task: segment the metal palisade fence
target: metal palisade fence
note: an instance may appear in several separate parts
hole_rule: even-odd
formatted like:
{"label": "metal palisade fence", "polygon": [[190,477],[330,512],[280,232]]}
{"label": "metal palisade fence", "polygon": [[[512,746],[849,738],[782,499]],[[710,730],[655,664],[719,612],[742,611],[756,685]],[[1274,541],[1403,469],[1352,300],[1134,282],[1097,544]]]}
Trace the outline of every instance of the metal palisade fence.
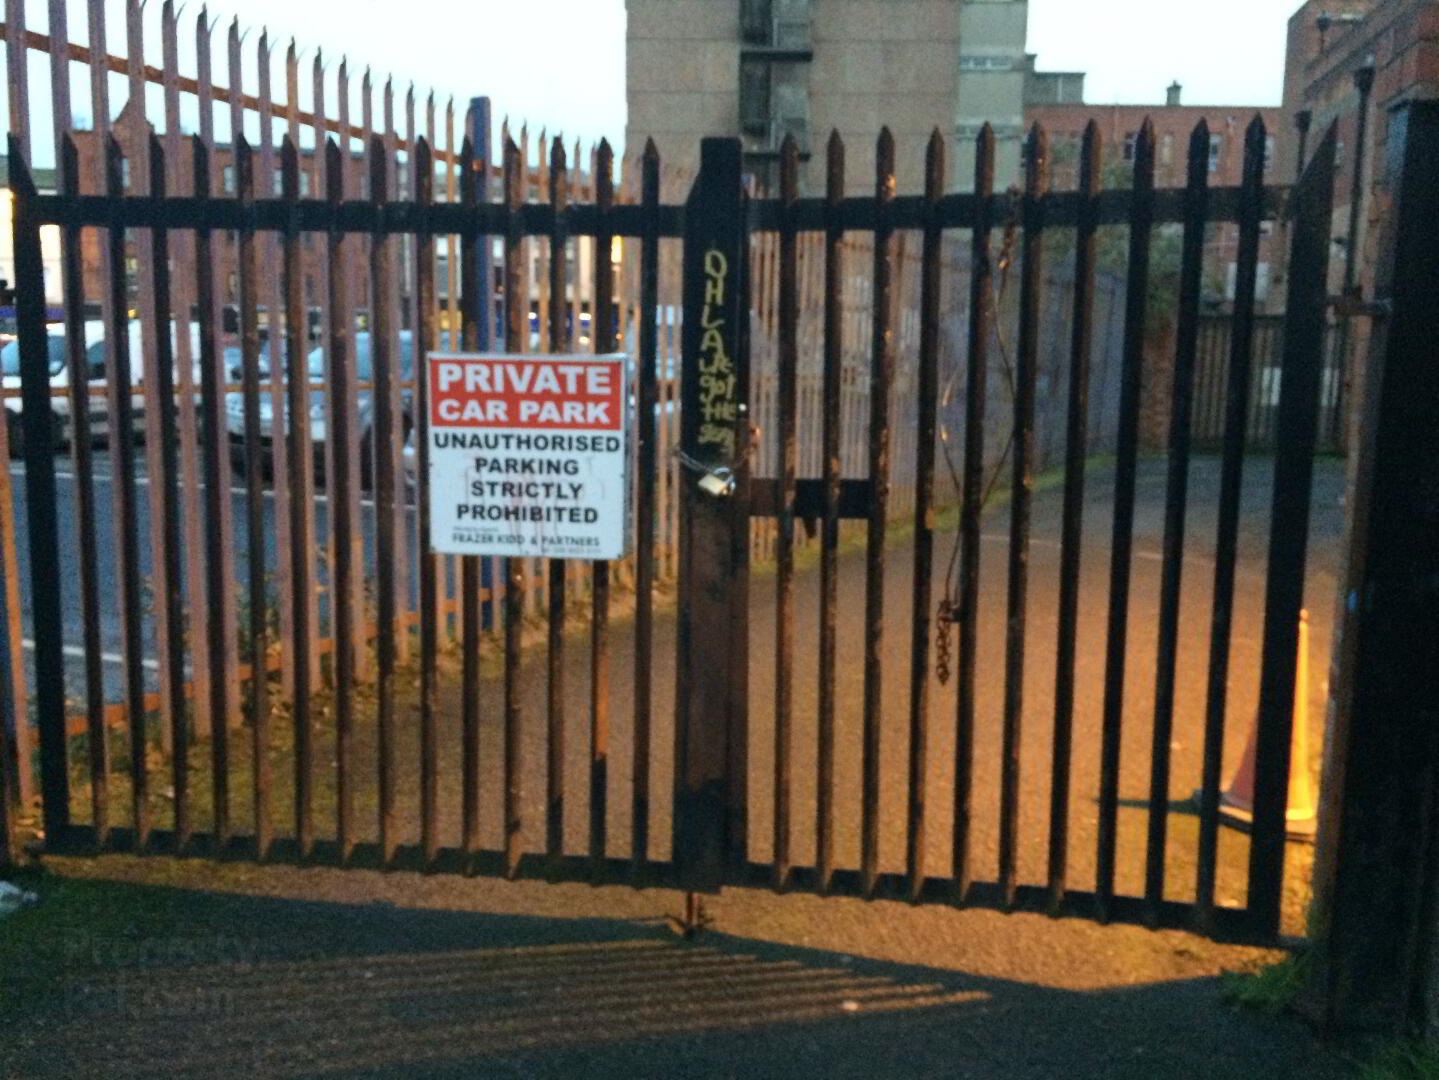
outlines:
{"label": "metal palisade fence", "polygon": [[[1079,190],[1050,191],[1045,133],[1031,132],[1022,191],[993,192],[994,135],[980,133],[973,194],[946,192],[943,138],[929,142],[924,195],[895,193],[893,138],[880,134],[873,194],[847,195],[840,140],[830,141],[825,195],[800,197],[795,144],[786,145],[778,198],[745,198],[733,141],[705,143],[731,170],[702,172],[686,207],[660,203],[661,162],[651,146],[620,184],[604,143],[582,188],[558,139],[537,166],[508,134],[496,178],[474,141],[443,162],[425,135],[370,134],[361,151],[324,132],[310,158],[291,132],[280,141],[273,187],[266,148],[233,140],[234,192],[217,191],[214,141],[146,134],[139,155],[106,138],[103,194],[82,190],[80,133],[60,132],[60,193],[39,193],[20,137],[11,141],[35,682],[47,843],[58,850],[117,847],[695,887],[744,883],[1083,914],[1272,940],[1278,929],[1288,757],[1319,380],[1334,138],[1325,139],[1296,191],[1263,628],[1253,834],[1243,908],[1216,902],[1216,837],[1259,239],[1286,194],[1264,185],[1264,126],[1249,128],[1242,186],[1207,187],[1208,130],[1195,128],[1185,189],[1156,191],[1152,126],[1139,132],[1130,187],[1102,190],[1098,130],[1085,133]],[[436,558],[428,554],[424,350],[452,345],[631,353],[637,452],[633,557],[622,564]],[[1166,891],[1171,746],[1204,235],[1215,222],[1239,229],[1238,295],[1228,368],[1194,900]],[[1130,853],[1117,828],[1152,237],[1172,225],[1181,235],[1144,850]],[[1053,447],[1064,485],[1045,883],[1021,881],[1024,696],[1034,478]],[[1086,462],[1112,417],[1115,458],[1091,890],[1073,888],[1071,782]],[[61,229],[68,369],[84,372],[85,236],[93,236],[108,288],[101,386],[70,384],[78,529],[63,543],[46,338],[41,229]],[[88,411],[92,396],[106,407],[124,729],[110,731],[106,687],[87,639],[81,755],[69,741],[64,588],[78,580],[85,627],[102,622],[100,542]],[[733,459],[706,461],[695,402],[704,245],[724,254],[727,351],[734,361]],[[1010,476],[1001,707],[984,733],[977,717],[981,508],[1001,471]],[[820,564],[812,818],[800,824],[795,688],[796,524],[814,525]],[[836,699],[839,559],[846,520],[863,546],[861,709]],[[770,550],[775,563],[773,708],[750,701],[748,569]],[[896,519],[913,529],[906,677],[885,672],[886,598]],[[930,650],[942,621],[958,625],[953,755],[935,769]],[[942,453],[959,499],[957,592],[933,612]],[[983,752],[999,772],[994,881],[981,880],[973,792]],[[1129,245],[1124,289],[1106,290],[1095,263],[1098,230],[1123,225]],[[676,655],[657,649],[657,581],[678,571]],[[881,766],[898,702],[908,736],[902,794]],[[749,753],[771,740],[770,805],[756,815]],[[860,750],[857,782],[842,784],[834,762],[842,713]],[[731,501],[718,505],[692,481],[695,463],[733,473]],[[584,607],[588,663],[566,664],[576,603]],[[1066,284],[1046,289],[1046,246],[1065,237]],[[633,631],[615,634],[616,584],[633,581]],[[218,291],[233,271],[237,298],[233,362]],[[199,511],[188,510],[184,440],[193,422]],[[239,417],[243,483],[231,499],[231,417]],[[134,258],[141,347],[132,352],[127,274]],[[1110,339],[1120,344],[1112,413],[1102,391]],[[167,328],[188,313],[198,329],[190,358]],[[775,826],[768,859],[747,825],[752,817]],[[1119,867],[1144,870],[1139,896],[1118,890]],[[1117,338],[1099,330],[1115,297],[1123,309]],[[190,711],[204,668],[208,729]],[[897,827],[904,834],[902,870],[882,850]],[[143,406],[145,470],[130,437]],[[438,284],[456,262],[455,286],[441,305]],[[1057,324],[1044,314],[1053,293],[1067,311]]]}

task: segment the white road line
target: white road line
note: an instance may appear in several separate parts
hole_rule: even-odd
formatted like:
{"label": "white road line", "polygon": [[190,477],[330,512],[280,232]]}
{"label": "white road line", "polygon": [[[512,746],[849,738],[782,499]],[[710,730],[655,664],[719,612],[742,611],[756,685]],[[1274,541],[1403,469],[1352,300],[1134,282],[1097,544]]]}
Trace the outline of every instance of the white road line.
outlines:
{"label": "white road line", "polygon": [[[70,471],[57,469],[54,474],[57,480],[75,481],[78,475]],[[91,475],[93,481],[99,483],[110,483],[113,479],[113,475],[97,472]],[[25,476],[25,466],[12,464],[10,468],[11,476]],[[231,494],[237,496],[246,496],[249,488],[232,486],[228,489]],[[137,475],[134,480],[138,486],[148,486],[150,482],[149,476]],[[313,497],[316,503],[329,503],[327,494],[316,493]],[[368,508],[374,508],[375,502],[371,499],[361,499],[359,505]],[[264,498],[273,500],[274,494],[271,489],[262,492]],[[196,485],[203,490],[207,485],[202,482]]]}
{"label": "white road line", "polygon": [[[84,659],[86,654],[84,647],[77,645],[63,645],[62,650],[64,655],[77,658]],[[118,665],[124,665],[125,659],[121,654],[109,652],[101,652],[100,657],[103,662]],[[150,670],[158,670],[159,665],[157,661],[152,659],[143,659],[142,666]],[[25,638],[22,643],[25,649],[33,651],[36,647],[33,639]]]}

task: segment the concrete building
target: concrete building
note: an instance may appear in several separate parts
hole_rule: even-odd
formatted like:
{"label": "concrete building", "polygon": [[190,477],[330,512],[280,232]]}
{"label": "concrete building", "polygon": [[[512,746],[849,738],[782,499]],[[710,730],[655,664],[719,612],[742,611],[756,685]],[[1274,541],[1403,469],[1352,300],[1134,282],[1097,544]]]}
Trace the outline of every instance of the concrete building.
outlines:
{"label": "concrete building", "polygon": [[1023,126],[1022,103],[1027,5],[1025,0],[627,0],[627,148],[632,154],[653,136],[666,163],[693,168],[702,136],[740,136],[745,144],[747,169],[760,188],[774,187],[779,146],[792,133],[805,157],[801,183],[809,194],[824,190],[824,147],[832,128],[846,141],[847,188],[851,194],[873,190],[875,139],[886,124],[896,138],[898,191],[917,192],[922,186],[924,146],[934,128],[950,138],[949,187],[961,191],[973,183],[973,141],[984,121],[994,125],[998,139],[997,183],[1002,187],[1017,177]]}

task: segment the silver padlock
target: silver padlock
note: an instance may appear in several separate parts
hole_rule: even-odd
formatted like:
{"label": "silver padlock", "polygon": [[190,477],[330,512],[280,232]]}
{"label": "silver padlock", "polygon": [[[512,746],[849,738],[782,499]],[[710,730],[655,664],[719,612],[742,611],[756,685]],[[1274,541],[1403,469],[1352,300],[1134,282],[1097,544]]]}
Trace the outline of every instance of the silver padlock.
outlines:
{"label": "silver padlock", "polygon": [[698,480],[698,485],[705,493],[717,498],[729,496],[735,489],[735,480],[732,470],[726,467],[718,467],[708,471]]}

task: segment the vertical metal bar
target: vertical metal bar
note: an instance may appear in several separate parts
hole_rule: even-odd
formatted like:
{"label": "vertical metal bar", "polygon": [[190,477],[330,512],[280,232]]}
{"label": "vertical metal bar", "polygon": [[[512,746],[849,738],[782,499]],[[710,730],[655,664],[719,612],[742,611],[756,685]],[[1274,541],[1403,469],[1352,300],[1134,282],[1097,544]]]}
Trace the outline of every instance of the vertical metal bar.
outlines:
{"label": "vertical metal bar", "polygon": [[[227,686],[235,671],[228,666],[228,642],[232,635],[231,623],[220,614],[229,609],[217,603],[228,588],[228,551],[227,520],[223,509],[229,501],[225,391],[227,378],[222,351],[217,347],[214,260],[211,229],[204,224],[195,229],[194,249],[199,336],[205,525],[204,563],[208,594],[215,607],[204,622],[207,641],[212,780],[213,836],[216,853],[226,850],[230,836],[228,785],[228,739]],[[193,136],[191,140],[193,194],[202,207],[202,221],[206,218],[211,194],[211,170],[208,144],[202,136]]]}
{"label": "vertical metal bar", "polygon": [[[13,247],[16,276],[16,318],[19,342],[26,477],[26,503],[31,579],[37,719],[41,744],[41,783],[46,837],[58,841],[70,825],[69,776],[66,754],[64,670],[60,548],[55,478],[54,417],[51,405],[48,336],[45,324],[44,269],[39,220],[32,204],[37,194],[21,140],[12,133],[9,140],[10,183],[15,197],[13,212]],[[30,721],[23,711],[14,717],[17,731]],[[20,758],[21,768],[30,768],[29,758]]]}
{"label": "vertical metal bar", "polygon": [[[1355,296],[1358,288],[1356,283],[1359,255],[1359,231],[1365,191],[1365,169],[1371,96],[1376,74],[1375,66],[1371,60],[1354,71],[1353,78],[1358,97],[1355,113],[1356,123],[1342,285],[1345,297]],[[1349,355],[1351,327],[1351,315],[1340,314],[1334,347],[1335,388],[1330,423],[1329,437],[1337,448],[1344,449],[1344,396],[1350,368]]]}
{"label": "vertical metal bar", "polygon": [[[546,851],[553,871],[563,853],[565,733],[565,668],[566,560],[552,558],[548,564],[548,648],[547,652],[548,730]],[[548,346],[552,353],[563,353],[568,347],[565,319],[568,172],[563,140],[556,136],[551,149],[547,192],[555,215],[549,238],[549,339]]]}
{"label": "vertical metal bar", "polygon": [[[522,781],[521,740],[522,719],[520,673],[522,624],[526,559],[508,556],[504,561],[506,580],[504,614],[504,851],[506,875],[512,878],[517,876],[522,853],[521,818]],[[524,232],[519,210],[523,201],[524,163],[514,142],[507,141],[504,151],[504,196],[506,209],[504,247],[504,286],[506,349],[513,353],[528,351],[528,298],[523,293]]]}
{"label": "vertical metal bar", "polygon": [[890,481],[890,392],[894,362],[893,315],[894,301],[891,272],[893,228],[888,208],[895,195],[894,142],[889,128],[883,128],[876,144],[876,168],[870,392],[869,457],[870,502],[867,527],[863,678],[863,799],[861,871],[865,896],[873,895],[879,872],[881,772],[881,739],[883,712],[882,673],[885,551]]}
{"label": "vertical metal bar", "polygon": [[824,256],[822,476],[824,505],[821,530],[818,674],[816,842],[820,892],[827,892],[834,870],[834,833],[835,701],[840,483],[841,479],[841,410],[844,357],[844,233],[838,219],[838,208],[844,194],[844,145],[836,129],[827,141]]}
{"label": "vertical metal bar", "polygon": [[[479,851],[479,773],[481,590],[482,559],[476,555],[461,558],[462,650],[462,792],[463,846],[468,856],[474,856]],[[479,238],[470,230],[462,238],[461,255],[464,268],[460,276],[463,310],[462,347],[469,351],[479,347],[480,329],[485,320],[486,304],[483,289],[485,262]],[[466,207],[478,207],[480,199],[481,177],[478,169],[483,163],[475,157],[473,142],[467,135],[461,143],[460,199]]]}
{"label": "vertical metal bar", "polygon": [[[189,844],[188,767],[189,733],[185,698],[183,616],[181,530],[178,479],[178,436],[175,402],[175,356],[170,329],[172,323],[169,233],[163,226],[155,226],[151,232],[153,260],[151,267],[152,294],[157,331],[152,399],[147,415],[158,411],[159,444],[156,449],[161,469],[150,477],[152,489],[159,488],[161,546],[151,567],[163,566],[163,575],[156,574],[157,581],[169,582],[169,587],[157,596],[156,609],[165,611],[165,624],[173,631],[166,635],[157,634],[158,643],[166,652],[166,663],[160,665],[160,694],[171,725],[171,756],[176,849],[183,852]],[[162,199],[166,196],[166,160],[159,137],[151,134],[148,145],[151,198]],[[193,409],[193,395],[184,406]]]}
{"label": "vertical metal bar", "polygon": [[1152,123],[1147,119],[1136,139],[1130,211],[1128,270],[1117,448],[1110,577],[1110,593],[1102,718],[1096,893],[1102,921],[1109,919],[1114,886],[1120,756],[1137,461],[1139,416],[1150,260],[1150,241],[1154,212],[1154,135]]}
{"label": "vertical metal bar", "polygon": [[354,633],[355,615],[354,588],[358,554],[348,522],[355,501],[353,459],[348,450],[353,441],[352,414],[349,404],[353,397],[353,319],[351,314],[348,270],[351,241],[339,224],[338,210],[344,196],[344,167],[340,145],[332,138],[324,143],[326,177],[325,194],[331,213],[327,250],[327,288],[329,295],[329,405],[333,426],[327,429],[327,441],[334,445],[333,470],[327,477],[334,556],[330,574],[333,620],[337,787],[337,829],[341,861],[349,858],[354,842],[354,767],[353,694],[355,679]]}
{"label": "vertical metal bar", "polygon": [[916,424],[912,622],[910,670],[909,791],[906,864],[909,899],[918,902],[926,879],[927,795],[929,727],[929,669],[934,531],[933,513],[937,428],[942,229],[934,209],[945,188],[945,146],[937,128],[927,143],[925,169],[926,216],[921,257],[919,366],[916,396]]}
{"label": "vertical metal bar", "polygon": [[[171,592],[181,595],[177,636],[188,642],[191,656],[190,683],[191,732],[201,735],[208,734],[211,727],[209,680],[208,636],[197,628],[211,608],[204,565],[198,454],[196,364],[191,333],[191,317],[194,282],[190,274],[180,274],[172,279],[173,296],[169,307],[174,319],[175,382],[178,398],[178,460],[181,507],[194,508],[182,513],[184,572],[184,594],[180,594],[180,577],[173,580]],[[184,159],[181,130],[178,46],[178,23],[173,0],[166,0],[161,9],[162,74],[165,120],[164,143],[169,189],[181,194]],[[184,229],[170,237],[171,258],[177,266],[194,266],[193,235]],[[184,667],[173,673],[176,679],[184,682]],[[190,614],[186,622],[186,597]]]}
{"label": "vertical metal bar", "polygon": [[968,362],[960,532],[959,580],[957,601],[958,643],[952,873],[955,899],[963,902],[971,879],[970,848],[972,779],[973,769],[981,524],[984,482],[984,433],[989,339],[993,320],[991,238],[994,209],[993,195],[995,148],[993,128],[986,122],[977,138],[975,175],[976,217],[972,236]]}
{"label": "vertical metal bar", "polygon": [[[350,427],[349,441],[336,444],[348,459],[353,497],[342,508],[351,534],[354,572],[351,581],[353,652],[356,679],[368,677],[371,667],[368,631],[369,620],[365,581],[364,538],[361,529],[360,491],[364,481],[361,440],[358,424]],[[354,415],[358,407],[358,393],[354,376],[356,332],[358,323],[357,309],[366,307],[368,237],[360,234],[346,237],[345,241],[352,254],[345,262],[341,285],[344,324],[350,341],[350,359],[352,374],[342,406]],[[337,76],[338,116],[340,130],[341,172],[340,198],[360,198],[366,175],[364,159],[367,146],[361,139],[359,154],[355,152],[349,132],[350,96],[347,60],[342,59]],[[366,131],[369,126],[370,83],[367,69],[362,81],[361,98]]]}
{"label": "vertical metal bar", "polygon": [[1183,206],[1184,228],[1181,261],[1167,465],[1167,483],[1155,683],[1155,705],[1151,759],[1145,898],[1147,921],[1157,926],[1164,889],[1164,863],[1169,807],[1170,751],[1172,735],[1189,466],[1190,462],[1192,406],[1204,248],[1209,205],[1208,185],[1209,125],[1201,119],[1192,133],[1189,146],[1188,179]]}
{"label": "vertical metal bar", "polygon": [[243,135],[236,135],[234,153],[237,192],[241,208],[237,262],[246,470],[246,513],[248,597],[248,630],[251,668],[250,707],[252,734],[252,767],[256,853],[261,860],[266,857],[273,836],[270,791],[271,771],[269,737],[270,704],[268,658],[270,641],[265,556],[266,510],[261,463],[260,360],[257,296],[258,275],[254,219],[255,183],[253,153]]}
{"label": "vertical metal bar", "polygon": [[[305,241],[316,253],[306,259],[306,329],[308,334],[311,309],[318,309],[318,335],[322,358],[320,379],[327,388],[332,379],[333,344],[331,306],[338,297],[331,297],[327,281],[329,233],[311,233]],[[318,644],[327,632],[331,645],[331,686],[334,680],[336,595],[334,577],[336,532],[344,525],[334,502],[326,498],[326,528],[323,544],[316,547],[316,557],[325,569],[325,583],[314,590],[318,595],[322,590],[328,601],[328,626],[322,624],[317,614],[312,627],[317,644],[313,669],[316,689],[323,685],[323,664]],[[308,154],[309,197],[324,198],[326,194],[325,158],[327,137],[325,74],[322,50],[317,48],[312,65],[313,150]],[[335,468],[334,412],[332,396],[327,392],[316,394],[312,392],[310,400],[319,405],[323,437],[313,449],[316,470],[323,479],[328,497]]]}
{"label": "vertical metal bar", "polygon": [[379,817],[382,857],[387,865],[392,859],[397,845],[394,778],[395,732],[396,592],[394,485],[393,457],[389,450],[396,433],[391,390],[393,384],[390,281],[390,239],[383,227],[387,206],[389,165],[385,139],[373,134],[369,142],[370,198],[376,209],[376,227],[371,237],[370,272],[373,429],[372,444],[376,523],[377,628],[376,632]]}
{"label": "vertical metal bar", "polygon": [[[15,518],[12,480],[8,469],[0,471],[0,532],[7,540],[0,548],[0,565],[4,569],[0,583],[5,605],[9,660],[9,691],[14,724],[13,738],[17,770],[15,794],[19,805],[28,806],[34,799],[33,776],[23,621],[23,603],[15,538],[18,534]],[[23,0],[6,0],[6,63],[9,80],[9,131],[15,135],[18,148],[28,162],[30,151],[28,83],[28,53],[25,41],[25,16]],[[0,407],[0,445],[9,447],[9,411]],[[5,753],[9,753],[9,738],[0,741]]]}
{"label": "vertical metal bar", "polygon": [[[272,478],[273,526],[277,556],[273,573],[279,609],[279,645],[281,657],[281,699],[292,700],[296,690],[294,659],[296,593],[291,579],[293,560],[284,556],[292,551],[290,493],[286,419],[285,368],[281,358],[281,325],[283,296],[279,274],[269,273],[257,278],[267,310],[266,321],[269,395],[272,409],[268,445]],[[262,32],[257,48],[259,117],[258,194],[268,199],[276,196],[273,136],[273,102],[271,90],[271,51],[267,32]],[[259,239],[262,259],[268,268],[280,264],[276,237],[268,232]]]}
{"label": "vertical metal bar", "polygon": [[[406,509],[402,475],[402,449],[405,436],[404,417],[399,385],[405,378],[400,334],[403,325],[402,274],[395,273],[405,265],[404,236],[396,236],[388,241],[390,249],[382,291],[388,306],[388,331],[392,377],[388,387],[390,413],[393,422],[392,439],[385,443],[377,441],[375,449],[377,469],[381,452],[385,455],[393,480],[390,510],[394,548],[391,572],[395,575],[394,642],[396,663],[408,663],[411,651],[408,619],[410,588],[410,567]],[[388,76],[382,92],[387,190],[396,201],[405,201],[400,182],[393,77]]]}
{"label": "vertical metal bar", "polygon": [[1222,438],[1223,443],[1217,529],[1200,805],[1196,906],[1201,929],[1212,925],[1216,878],[1220,789],[1230,656],[1242,478],[1250,400],[1257,270],[1263,212],[1266,132],[1262,119],[1256,116],[1247,129],[1238,230],[1236,294],[1232,319]]}
{"label": "vertical metal bar", "polygon": [[[228,727],[240,717],[240,689],[232,522],[224,389],[229,379],[223,352],[215,341],[221,322],[222,291],[216,287],[216,261],[211,232],[198,230],[196,236],[197,280],[202,359],[205,354],[207,333],[212,354],[205,368],[214,367],[217,379],[215,408],[221,410],[207,427],[204,463],[207,493],[206,571],[209,577],[207,622],[211,663],[210,680],[212,727],[212,781],[215,812],[214,833],[217,850],[226,847],[230,837],[228,759]],[[200,127],[194,173],[196,195],[209,196],[214,192],[214,177],[209,155],[215,144],[210,25],[203,9],[196,27],[197,85]],[[202,147],[205,155],[203,168],[199,157]]]}
{"label": "vertical metal bar", "polygon": [[[148,845],[150,825],[145,694],[141,586],[134,464],[134,426],[126,268],[126,232],[116,212],[109,227],[105,256],[111,318],[105,330],[110,346],[107,357],[109,432],[114,473],[113,492],[118,537],[116,565],[121,623],[121,646],[125,669],[125,698],[129,720],[132,811],[137,847],[142,850]],[[106,138],[106,192],[115,208],[123,192],[122,151],[113,136]]]}
{"label": "vertical metal bar", "polygon": [[[86,354],[82,235],[79,227],[66,225],[61,232],[62,281],[69,388],[71,447],[75,493],[76,547],[84,653],[88,756],[91,784],[91,817],[98,849],[107,845],[109,829],[109,752],[105,716],[100,607],[90,404],[89,365]],[[61,135],[59,165],[60,191],[69,197],[80,194],[78,150],[71,135]]]}
{"label": "vertical metal bar", "polygon": [[[287,374],[287,416],[282,429],[280,413],[275,413],[271,440],[288,439],[290,548],[279,557],[289,556],[291,587],[296,590],[291,648],[294,687],[292,703],[296,837],[302,859],[312,852],[314,840],[313,801],[314,794],[313,731],[311,716],[312,615],[313,497],[310,489],[313,472],[309,419],[310,389],[307,353],[308,323],[305,310],[298,217],[299,177],[298,150],[291,134],[284,136],[280,152],[282,188],[286,214],[282,240],[281,282],[285,308],[285,358]],[[277,378],[281,363],[274,332],[277,325],[272,316],[271,361],[272,378]]]}
{"label": "vertical metal bar", "polygon": [[1048,138],[1037,123],[1029,134],[1026,150],[1018,342],[1014,397],[1010,546],[1009,550],[999,838],[999,881],[1005,905],[1012,908],[1017,894],[1016,876],[1026,622],[1033,484],[1035,404],[1043,256],[1044,201],[1049,185]]}
{"label": "vertical metal bar", "polygon": [[1064,495],[1061,541],[1054,731],[1053,740],[1048,867],[1049,914],[1057,916],[1063,913],[1066,884],[1076,646],[1088,428],[1090,363],[1092,352],[1097,250],[1098,198],[1101,182],[1102,143],[1097,123],[1090,121],[1082,138],[1079,172],[1080,205],[1075,240],[1075,271],[1067,415]]}
{"label": "vertical metal bar", "polygon": [[797,395],[798,343],[798,268],[797,235],[793,212],[799,189],[799,147],[791,134],[786,136],[780,152],[780,198],[783,210],[779,232],[778,301],[777,410],[776,423],[779,456],[777,464],[778,489],[776,563],[776,615],[773,845],[774,887],[783,890],[787,885],[791,869],[792,719],[794,640],[793,618]]}
{"label": "vertical metal bar", "polygon": [[[591,646],[590,667],[591,695],[590,856],[597,863],[605,857],[608,796],[609,731],[609,642],[610,568],[608,562],[596,561],[592,563],[591,594]],[[593,345],[596,354],[610,353],[617,345],[614,313],[613,234],[609,219],[614,200],[613,153],[607,140],[601,140],[595,159],[595,198],[598,217],[593,255],[594,261]]]}
{"label": "vertical metal bar", "polygon": [[[431,551],[429,457],[429,418],[426,404],[429,399],[427,351],[434,346],[435,256],[433,235],[426,229],[415,232],[413,353],[416,384],[412,413],[415,418],[416,478],[416,508],[418,535],[421,683],[420,713],[421,739],[421,799],[422,843],[427,863],[432,864],[439,854],[438,789],[439,748],[436,714],[438,687],[437,655],[438,557]],[[430,141],[422,135],[413,142],[414,199],[422,214],[433,203],[434,171]]]}
{"label": "vertical metal bar", "polygon": [[[151,478],[163,475],[161,414],[173,406],[173,399],[160,401],[158,373],[161,337],[174,355],[169,321],[162,325],[158,318],[154,292],[153,243],[151,231],[141,228],[132,233],[131,244],[135,261],[135,306],[138,311],[142,391],[145,404],[143,419],[145,468]],[[145,113],[146,81],[142,8],[139,0],[125,0],[128,99],[126,107],[138,111],[137,121],[118,133],[127,142],[131,185],[135,193],[150,192],[150,124],[139,120]],[[165,600],[181,583],[169,577],[165,559],[151,559],[148,587],[156,601],[150,608],[159,688],[158,733],[163,750],[174,752],[170,744],[174,723],[168,686],[183,671],[171,671],[171,638],[182,633],[182,626],[171,624],[171,607]],[[149,540],[152,553],[164,550],[164,498],[161,485],[148,484]]]}
{"label": "vertical metal bar", "polygon": [[1248,912],[1255,931],[1265,936],[1278,935],[1281,904],[1299,616],[1302,605],[1322,362],[1322,345],[1327,309],[1327,276],[1334,179],[1335,131],[1331,127],[1295,193],[1295,209],[1279,406],[1276,418],[1274,484],[1267,569],[1262,662],[1256,735],[1254,812],[1249,864]]}
{"label": "vertical metal bar", "polygon": [[642,160],[642,220],[638,374],[637,382],[636,581],[635,669],[634,681],[635,711],[632,757],[632,859],[637,877],[648,863],[653,671],[653,590],[654,586],[658,471],[656,427],[659,398],[657,380],[660,241],[657,222],[660,193],[660,157],[652,138],[645,145]]}

